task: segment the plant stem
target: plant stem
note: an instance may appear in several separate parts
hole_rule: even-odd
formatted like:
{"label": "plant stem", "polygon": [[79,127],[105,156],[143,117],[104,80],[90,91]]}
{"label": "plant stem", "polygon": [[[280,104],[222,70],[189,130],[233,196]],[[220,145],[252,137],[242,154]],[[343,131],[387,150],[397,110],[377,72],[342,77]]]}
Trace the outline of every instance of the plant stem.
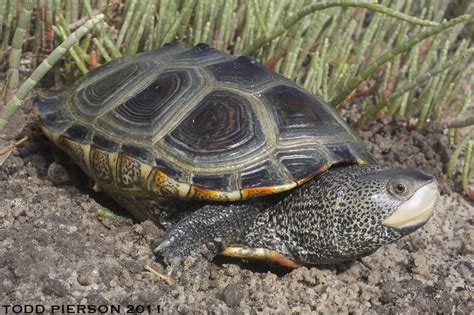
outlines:
{"label": "plant stem", "polygon": [[15,96],[7,104],[4,111],[0,113],[0,132],[2,131],[7,123],[9,118],[15,113],[19,106],[31,90],[37,83],[54,65],[66,52],[69,49],[74,45],[87,33],[96,25],[104,19],[104,14],[99,14],[84,24],[62,42],[60,46],[53,50],[49,56],[45,59],[31,75],[21,86]]}
{"label": "plant stem", "polygon": [[391,16],[400,20],[425,26],[437,26],[438,23],[417,18],[403,13],[379,4],[353,1],[340,0],[342,1],[315,3],[302,8],[300,11],[284,20],[269,36],[263,36],[255,40],[253,44],[245,48],[241,53],[243,55],[254,55],[256,51],[275,38],[281,35],[289,29],[305,16],[314,12],[334,7],[353,7],[369,9],[377,12]]}
{"label": "plant stem", "polygon": [[468,56],[474,52],[474,48],[472,48],[459,55],[458,58],[454,58],[434,68],[430,71],[426,73],[420,75],[412,81],[407,83],[401,88],[392,94],[386,99],[380,102],[376,105],[372,107],[360,117],[356,124],[359,126],[365,124],[367,120],[374,117],[379,111],[385,107],[392,101],[401,96],[407,92],[419,86],[433,77],[438,74],[451,67],[455,65]]}
{"label": "plant stem", "polygon": [[21,56],[22,47],[30,20],[34,5],[33,0],[25,0],[22,9],[21,13],[15,32],[12,42],[12,48],[9,59],[9,67],[7,79],[7,89],[5,95],[5,103],[11,100],[17,89],[19,82],[19,68]]}
{"label": "plant stem", "polygon": [[462,117],[457,119],[453,121],[449,124],[449,128],[460,128],[472,125],[474,125],[474,115],[470,115],[472,116]]}

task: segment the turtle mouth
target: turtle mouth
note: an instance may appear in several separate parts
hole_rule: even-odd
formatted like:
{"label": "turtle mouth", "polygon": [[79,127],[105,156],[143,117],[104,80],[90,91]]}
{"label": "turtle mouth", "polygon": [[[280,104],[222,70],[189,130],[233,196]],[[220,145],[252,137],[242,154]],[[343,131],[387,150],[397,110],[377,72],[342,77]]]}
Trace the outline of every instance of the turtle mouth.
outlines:
{"label": "turtle mouth", "polygon": [[397,208],[396,211],[383,221],[382,225],[403,230],[413,230],[425,224],[430,218],[439,199],[438,183],[435,180],[418,189],[413,196]]}

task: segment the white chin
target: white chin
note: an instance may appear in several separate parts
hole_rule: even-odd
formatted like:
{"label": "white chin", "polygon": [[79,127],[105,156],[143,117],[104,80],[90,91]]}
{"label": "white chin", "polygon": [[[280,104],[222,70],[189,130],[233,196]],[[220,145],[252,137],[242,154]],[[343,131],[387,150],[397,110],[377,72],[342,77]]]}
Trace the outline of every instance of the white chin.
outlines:
{"label": "white chin", "polygon": [[381,223],[385,226],[402,229],[421,225],[428,221],[432,215],[437,202],[439,198],[439,193],[437,181],[434,181],[418,189],[412,197],[399,206],[395,212]]}

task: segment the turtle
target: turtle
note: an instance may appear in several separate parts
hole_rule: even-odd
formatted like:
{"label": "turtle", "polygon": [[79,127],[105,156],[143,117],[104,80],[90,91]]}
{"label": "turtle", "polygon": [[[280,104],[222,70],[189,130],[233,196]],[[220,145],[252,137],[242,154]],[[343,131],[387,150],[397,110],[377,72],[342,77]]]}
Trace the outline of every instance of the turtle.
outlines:
{"label": "turtle", "polygon": [[333,264],[362,257],[418,229],[430,219],[439,198],[438,181],[419,169],[384,169],[368,151],[360,138],[327,102],[249,57],[230,55],[202,43],[188,49],[172,43],[155,50],[113,60],[92,71],[65,89],[57,92],[44,92],[35,98],[35,111],[44,134],[63,151],[101,188],[139,220],[152,220],[166,230],[155,251],[168,266],[177,266],[196,251],[207,262],[218,254],[249,260],[260,260],[292,268],[303,266]]}

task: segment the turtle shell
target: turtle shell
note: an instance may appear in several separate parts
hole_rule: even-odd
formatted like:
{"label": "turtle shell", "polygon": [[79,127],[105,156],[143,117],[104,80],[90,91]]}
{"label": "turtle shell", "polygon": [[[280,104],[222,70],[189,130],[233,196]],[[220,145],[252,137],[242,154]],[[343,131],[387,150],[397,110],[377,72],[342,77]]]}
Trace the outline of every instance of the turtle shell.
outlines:
{"label": "turtle shell", "polygon": [[176,45],[168,45],[155,51],[117,59],[86,75],[65,91],[36,99],[37,112],[43,130],[49,138],[68,153],[84,170],[106,190],[127,194],[144,193],[157,198],[177,198],[187,200],[235,201],[285,191],[300,185],[334,165],[342,163],[376,163],[350,128],[326,102],[302,89],[295,84],[248,57],[234,57],[202,44],[186,50]]}

